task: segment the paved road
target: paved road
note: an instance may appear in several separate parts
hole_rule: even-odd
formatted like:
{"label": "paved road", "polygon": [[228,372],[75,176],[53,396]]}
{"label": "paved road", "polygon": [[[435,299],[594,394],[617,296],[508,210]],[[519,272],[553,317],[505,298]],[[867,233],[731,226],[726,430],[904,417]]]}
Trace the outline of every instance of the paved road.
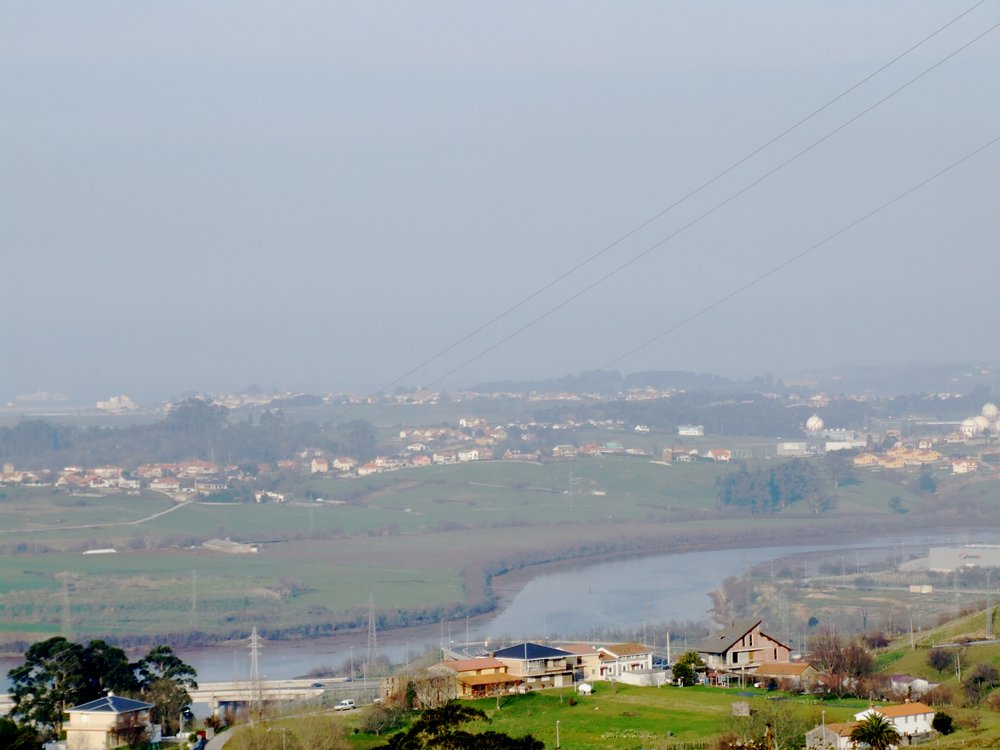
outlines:
{"label": "paved road", "polygon": [[215,736],[207,742],[206,750],[222,750],[227,741],[229,740],[233,733],[233,728],[228,728]]}

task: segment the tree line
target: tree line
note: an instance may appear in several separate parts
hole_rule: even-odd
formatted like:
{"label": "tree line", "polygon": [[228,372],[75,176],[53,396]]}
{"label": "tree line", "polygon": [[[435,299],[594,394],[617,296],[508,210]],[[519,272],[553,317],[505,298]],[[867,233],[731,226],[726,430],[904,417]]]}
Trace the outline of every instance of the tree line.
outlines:
{"label": "tree line", "polygon": [[150,424],[121,427],[84,427],[38,419],[24,420],[13,426],[0,428],[0,460],[28,468],[45,468],[75,464],[90,466],[116,464],[132,467],[149,462],[168,462],[196,458],[252,467],[259,463],[273,463],[309,448],[342,453],[363,462],[375,456],[376,436],[374,428],[362,419],[339,425],[290,420],[279,410],[266,410],[255,420],[252,414],[241,420],[233,420],[230,410],[203,399],[192,398],[177,404],[164,419]]}
{"label": "tree line", "polygon": [[804,502],[812,512],[817,513],[833,508],[834,498],[830,495],[828,482],[810,461],[802,459],[792,460],[750,470],[744,463],[736,469],[717,478],[715,488],[717,498],[722,504],[746,509],[755,514],[767,514],[780,511],[795,503]]}

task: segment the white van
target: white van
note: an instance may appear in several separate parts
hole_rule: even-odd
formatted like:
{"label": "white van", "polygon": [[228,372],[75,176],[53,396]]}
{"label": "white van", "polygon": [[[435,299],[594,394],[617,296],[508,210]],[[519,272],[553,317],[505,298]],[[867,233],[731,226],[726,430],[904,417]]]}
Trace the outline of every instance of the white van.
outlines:
{"label": "white van", "polygon": [[356,708],[356,704],[355,700],[351,699],[343,699],[334,706],[334,710],[341,711],[351,710]]}

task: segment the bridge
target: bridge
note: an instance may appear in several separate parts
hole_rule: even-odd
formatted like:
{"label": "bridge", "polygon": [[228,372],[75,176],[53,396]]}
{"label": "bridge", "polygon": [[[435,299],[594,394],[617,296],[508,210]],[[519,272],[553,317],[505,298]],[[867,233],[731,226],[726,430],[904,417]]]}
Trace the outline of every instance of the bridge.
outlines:
{"label": "bridge", "polygon": [[[257,697],[263,702],[267,703],[318,700],[331,693],[339,700],[346,697],[360,698],[365,689],[364,683],[349,681],[345,678],[302,678],[281,680],[269,679],[260,680],[257,686],[248,681],[240,681],[199,683],[198,690],[188,690],[193,703],[208,704],[212,711],[216,713],[227,706],[247,705]],[[378,685],[378,681],[369,684]]]}
{"label": "bridge", "polygon": [[[349,681],[345,678],[264,680],[259,681],[259,697],[261,701],[271,703],[321,699],[325,695],[332,693],[336,700],[348,697],[359,699],[365,691],[365,683]],[[221,709],[249,704],[255,696],[254,685],[248,681],[199,683],[198,690],[189,690],[192,703],[207,704],[214,714]],[[9,694],[4,693],[0,695],[0,715],[6,715],[13,707],[13,702]],[[367,686],[377,688],[378,680],[369,682]]]}

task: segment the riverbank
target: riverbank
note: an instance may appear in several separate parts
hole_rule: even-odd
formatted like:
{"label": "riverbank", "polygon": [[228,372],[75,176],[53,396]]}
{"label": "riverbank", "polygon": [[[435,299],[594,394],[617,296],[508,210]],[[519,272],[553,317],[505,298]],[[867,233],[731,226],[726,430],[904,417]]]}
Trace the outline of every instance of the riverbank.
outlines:
{"label": "riverbank", "polygon": [[[633,524],[607,524],[602,527],[605,539],[549,550],[527,549],[522,537],[519,553],[504,560],[466,565],[462,573],[466,594],[479,595],[477,602],[468,598],[452,607],[441,608],[441,616],[410,627],[392,627],[392,618],[384,618],[378,609],[380,637],[413,641],[452,640],[441,635],[442,623],[459,622],[463,631],[467,622],[473,627],[491,621],[532,581],[541,576],[611,561],[636,559],[667,554],[719,550],[750,550],[768,546],[795,544],[850,544],[873,536],[870,523],[833,518],[805,516],[793,518],[768,519],[764,524],[755,523],[755,519],[734,519],[724,526],[714,522],[680,525],[655,524],[640,526]],[[367,637],[367,617],[347,623],[328,622],[329,631],[310,637],[283,633],[280,628],[268,629],[266,635],[270,642],[293,643],[328,638],[347,645],[363,644]],[[892,519],[892,527],[882,529],[882,534],[976,534],[980,531],[954,522],[954,517],[921,517]],[[205,637],[196,644],[185,633],[185,640],[173,641],[175,648],[226,647],[241,640]],[[579,526],[571,530],[580,539],[593,539],[590,526]],[[150,639],[150,643],[172,642],[169,632]],[[531,528],[532,533],[542,540],[545,529]],[[17,657],[22,651],[8,648],[6,654]],[[446,545],[451,535],[441,534],[441,543]],[[726,575],[739,575],[742,569],[735,569]],[[106,640],[116,641],[112,633]],[[606,537],[613,533],[616,538],[611,540]]]}

